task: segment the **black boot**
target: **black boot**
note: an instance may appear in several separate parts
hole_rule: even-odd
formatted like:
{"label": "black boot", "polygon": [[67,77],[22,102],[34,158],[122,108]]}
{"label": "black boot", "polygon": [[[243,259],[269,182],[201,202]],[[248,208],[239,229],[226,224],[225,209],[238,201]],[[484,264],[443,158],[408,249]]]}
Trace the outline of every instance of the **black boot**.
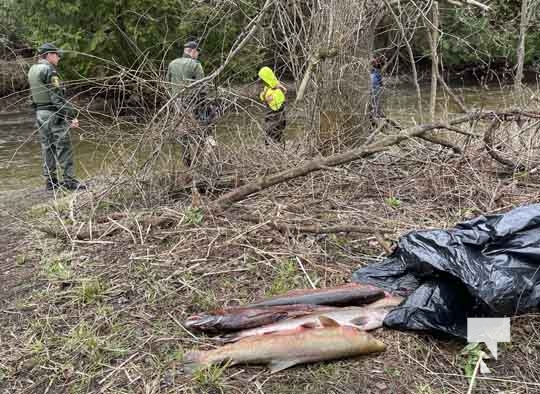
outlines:
{"label": "black boot", "polygon": [[59,188],[60,186],[60,185],[57,178],[52,176],[47,178],[46,186],[46,190],[51,191]]}
{"label": "black boot", "polygon": [[66,179],[62,182],[61,186],[66,189],[69,190],[86,190],[87,186],[83,183],[74,178],[69,178],[71,179]]}

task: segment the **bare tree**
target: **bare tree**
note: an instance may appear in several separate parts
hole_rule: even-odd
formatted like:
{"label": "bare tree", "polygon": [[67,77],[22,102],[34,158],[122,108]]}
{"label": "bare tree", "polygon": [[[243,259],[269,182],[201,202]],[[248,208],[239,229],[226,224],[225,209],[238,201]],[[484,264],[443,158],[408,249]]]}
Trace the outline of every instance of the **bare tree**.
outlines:
{"label": "bare tree", "polygon": [[410,33],[408,27],[401,20],[401,16],[403,13],[401,2],[398,1],[397,4],[399,15],[393,9],[390,1],[386,0],[385,3],[387,5],[389,12],[392,16],[394,20],[398,25],[402,38],[407,49],[407,53],[409,57],[409,60],[413,77],[413,81],[415,88],[417,97],[418,111],[421,119],[423,119],[423,113],[422,96],[420,86],[418,80],[418,74],[416,64],[412,47],[411,43],[412,37],[414,34],[414,29],[411,29],[412,33]]}
{"label": "bare tree", "polygon": [[313,148],[318,151],[321,146],[327,154],[340,148],[341,142],[336,145],[332,130],[347,129],[346,124],[353,125],[349,132],[354,134],[353,138],[357,138],[364,124],[362,120],[367,113],[369,98],[369,60],[372,55],[374,36],[377,25],[383,16],[384,3],[372,0],[353,1],[349,0],[313,0],[305,2],[282,2],[278,15],[280,31],[273,36],[287,37],[280,46],[288,55],[285,60],[289,69],[293,72],[295,81],[299,81],[298,92],[298,102],[302,101],[306,118],[306,135]]}
{"label": "bare tree", "polygon": [[517,68],[515,78],[515,88],[519,90],[522,86],[523,73],[525,53],[525,41],[527,32],[529,17],[529,0],[522,0],[520,30],[518,45],[517,50]]}
{"label": "bare tree", "polygon": [[433,1],[431,9],[431,22],[428,30],[430,38],[430,44],[432,61],[431,80],[430,112],[431,119],[433,122],[436,118],[436,107],[438,74],[439,74],[438,68],[439,62],[438,50],[439,32],[439,10],[437,1]]}

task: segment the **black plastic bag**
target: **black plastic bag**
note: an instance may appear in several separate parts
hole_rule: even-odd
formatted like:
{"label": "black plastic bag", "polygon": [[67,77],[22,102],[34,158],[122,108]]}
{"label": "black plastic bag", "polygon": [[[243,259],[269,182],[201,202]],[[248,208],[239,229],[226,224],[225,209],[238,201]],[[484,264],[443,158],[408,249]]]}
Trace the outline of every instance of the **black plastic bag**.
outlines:
{"label": "black plastic bag", "polygon": [[353,274],[353,281],[372,284],[394,293],[408,296],[406,301],[388,314],[384,322],[386,326],[399,329],[421,330],[444,333],[466,338],[466,317],[507,316],[537,311],[540,304],[540,204],[535,204],[514,209],[506,214],[484,216],[459,224],[454,229],[415,231],[401,237],[394,253],[381,263],[362,268]]}

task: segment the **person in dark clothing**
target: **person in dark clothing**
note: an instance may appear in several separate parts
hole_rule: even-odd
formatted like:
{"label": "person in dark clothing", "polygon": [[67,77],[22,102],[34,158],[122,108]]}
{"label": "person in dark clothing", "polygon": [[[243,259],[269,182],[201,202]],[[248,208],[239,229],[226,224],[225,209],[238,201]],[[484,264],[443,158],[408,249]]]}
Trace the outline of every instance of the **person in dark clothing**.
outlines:
{"label": "person in dark clothing", "polygon": [[[46,179],[46,190],[53,190],[61,187],[71,190],[81,190],[86,189],[85,185],[75,178],[74,171],[73,152],[69,130],[80,126],[77,117],[77,111],[65,97],[65,92],[56,69],[61,57],[61,50],[49,43],[44,43],[38,50],[39,62],[32,65],[28,73],[28,78],[41,142],[43,161],[43,174]],[[63,169],[63,182],[59,182],[57,172],[57,161]]]}
{"label": "person in dark clothing", "polygon": [[169,64],[166,76],[171,96],[175,98],[175,108],[179,114],[183,114],[184,118],[179,138],[179,141],[183,147],[183,152],[182,159],[185,166],[190,168],[197,155],[202,138],[199,125],[205,123],[207,116],[204,106],[206,96],[206,92],[204,86],[199,86],[192,90],[187,90],[186,87],[193,82],[204,78],[204,73],[202,65],[198,59],[200,51],[198,43],[194,41],[188,41],[184,46],[183,56],[174,60]]}
{"label": "person in dark clothing", "polygon": [[183,147],[183,164],[190,169],[201,150],[201,146],[209,140],[208,128],[218,117],[217,107],[208,97],[207,85],[200,85],[190,90],[186,87],[194,82],[204,78],[203,68],[199,60],[200,48],[196,41],[188,41],[184,46],[183,56],[174,60],[169,64],[166,76],[171,96],[175,98],[175,107],[177,112],[183,119],[180,134],[178,139]]}
{"label": "person in dark clothing", "polygon": [[169,88],[172,96],[177,96],[179,99],[181,94],[186,95],[194,93],[184,91],[185,86],[204,77],[203,67],[198,59],[200,51],[197,41],[190,41],[185,44],[183,56],[174,60],[169,64],[166,76],[166,80],[169,84]]}
{"label": "person in dark clothing", "polygon": [[381,106],[381,99],[383,88],[383,81],[381,71],[383,63],[383,59],[379,57],[380,58],[374,58],[371,62],[372,68],[370,73],[371,87],[371,110],[370,115],[375,118],[380,118],[384,116]]}

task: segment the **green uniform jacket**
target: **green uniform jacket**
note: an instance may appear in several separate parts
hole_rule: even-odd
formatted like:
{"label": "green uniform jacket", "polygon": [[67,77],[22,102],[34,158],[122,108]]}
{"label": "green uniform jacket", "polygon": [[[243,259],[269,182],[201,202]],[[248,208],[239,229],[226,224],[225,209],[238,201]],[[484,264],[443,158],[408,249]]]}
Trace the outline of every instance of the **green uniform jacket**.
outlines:
{"label": "green uniform jacket", "polygon": [[180,93],[186,82],[190,82],[204,78],[204,72],[202,66],[199,61],[192,58],[188,55],[184,55],[182,58],[178,58],[172,61],[169,65],[166,77],[166,81],[170,83],[171,94],[176,95]]}
{"label": "green uniform jacket", "polygon": [[37,64],[32,65],[28,73],[28,77],[32,98],[36,110],[43,109],[52,110],[69,121],[77,116],[77,112],[71,104],[65,99],[65,92],[55,67],[44,59],[40,59]]}

